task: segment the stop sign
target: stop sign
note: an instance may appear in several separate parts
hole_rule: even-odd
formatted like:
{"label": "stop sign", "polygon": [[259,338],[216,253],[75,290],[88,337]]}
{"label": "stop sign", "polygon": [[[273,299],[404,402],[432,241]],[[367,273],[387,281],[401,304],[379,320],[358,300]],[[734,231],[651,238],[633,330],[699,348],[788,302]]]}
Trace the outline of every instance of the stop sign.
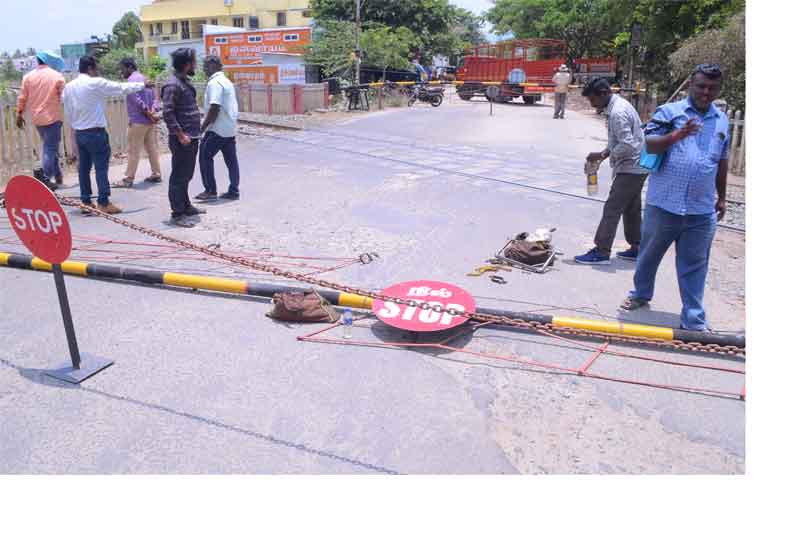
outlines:
{"label": "stop sign", "polygon": [[18,237],[33,255],[51,264],[59,264],[68,259],[72,246],[72,238],[68,220],[60,204],[51,191],[42,183],[32,177],[22,175],[12,178],[5,190],[6,211],[10,222]]}
{"label": "stop sign", "polygon": [[[455,327],[467,321],[468,317],[460,316],[454,316],[448,313],[375,299],[373,303],[373,310],[378,319],[387,324],[405,330],[423,332],[438,331]],[[384,295],[408,300],[409,299],[422,303],[426,302],[433,306],[461,311],[475,312],[475,301],[469,293],[454,285],[435,281],[421,280],[402,283],[391,286],[382,291]]]}

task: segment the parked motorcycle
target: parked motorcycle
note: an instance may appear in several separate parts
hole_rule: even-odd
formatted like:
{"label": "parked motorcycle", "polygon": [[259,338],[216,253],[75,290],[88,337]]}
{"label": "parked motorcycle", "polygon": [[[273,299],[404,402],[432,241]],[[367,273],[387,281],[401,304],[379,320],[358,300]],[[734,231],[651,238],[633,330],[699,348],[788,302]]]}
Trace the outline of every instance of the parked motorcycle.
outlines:
{"label": "parked motorcycle", "polygon": [[432,107],[437,107],[441,105],[443,101],[444,89],[443,87],[429,87],[426,85],[415,85],[411,95],[408,100],[408,105],[412,106],[417,100],[426,103],[430,103]]}

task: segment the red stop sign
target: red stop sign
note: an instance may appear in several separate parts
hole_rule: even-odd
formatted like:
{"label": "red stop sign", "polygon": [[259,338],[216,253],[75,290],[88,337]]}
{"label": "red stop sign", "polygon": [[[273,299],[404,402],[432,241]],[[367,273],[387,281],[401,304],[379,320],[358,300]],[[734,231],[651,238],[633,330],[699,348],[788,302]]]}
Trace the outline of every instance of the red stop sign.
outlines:
{"label": "red stop sign", "polygon": [[[455,327],[467,321],[468,317],[454,316],[448,313],[384,301],[375,299],[373,303],[373,310],[378,318],[383,322],[391,326],[406,330],[423,332],[438,331]],[[469,312],[475,312],[475,301],[469,293],[457,286],[441,282],[422,280],[397,284],[386,288],[382,293],[388,296],[414,300],[420,303],[428,303],[445,309],[449,308]]]}
{"label": "red stop sign", "polygon": [[68,259],[72,246],[72,238],[68,220],[59,202],[48,188],[33,177],[21,175],[12,178],[5,190],[6,211],[10,222],[18,237],[33,255],[51,264],[59,264]]}

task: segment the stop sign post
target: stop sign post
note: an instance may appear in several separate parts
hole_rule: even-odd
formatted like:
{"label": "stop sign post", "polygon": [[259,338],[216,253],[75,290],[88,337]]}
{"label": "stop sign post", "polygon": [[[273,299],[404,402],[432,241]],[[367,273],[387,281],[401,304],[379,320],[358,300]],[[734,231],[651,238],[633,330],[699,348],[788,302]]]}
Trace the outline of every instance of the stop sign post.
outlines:
{"label": "stop sign post", "polygon": [[72,246],[72,238],[68,219],[60,204],[51,191],[42,183],[33,177],[25,176],[15,176],[8,184],[5,191],[6,210],[10,223],[22,243],[30,250],[33,255],[51,264],[71,358],[71,365],[44,373],[57,379],[77,384],[113,364],[110,360],[88,355],[81,356],[78,347],[68,300],[61,264],[68,259]]}

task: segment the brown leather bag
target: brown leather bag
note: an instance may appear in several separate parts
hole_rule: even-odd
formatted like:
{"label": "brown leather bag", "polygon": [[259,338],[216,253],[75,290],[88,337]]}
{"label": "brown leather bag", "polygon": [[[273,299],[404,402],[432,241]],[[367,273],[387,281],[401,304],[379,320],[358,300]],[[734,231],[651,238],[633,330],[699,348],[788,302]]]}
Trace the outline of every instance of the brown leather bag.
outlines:
{"label": "brown leather bag", "polygon": [[307,292],[297,290],[273,294],[274,309],[267,315],[272,319],[295,322],[322,322],[333,323],[339,319],[339,315],[328,302],[315,291]]}
{"label": "brown leather bag", "polygon": [[532,265],[543,264],[548,260],[552,253],[552,248],[547,242],[540,241],[513,240],[504,250],[504,255],[508,258],[519,262],[526,265]]}

